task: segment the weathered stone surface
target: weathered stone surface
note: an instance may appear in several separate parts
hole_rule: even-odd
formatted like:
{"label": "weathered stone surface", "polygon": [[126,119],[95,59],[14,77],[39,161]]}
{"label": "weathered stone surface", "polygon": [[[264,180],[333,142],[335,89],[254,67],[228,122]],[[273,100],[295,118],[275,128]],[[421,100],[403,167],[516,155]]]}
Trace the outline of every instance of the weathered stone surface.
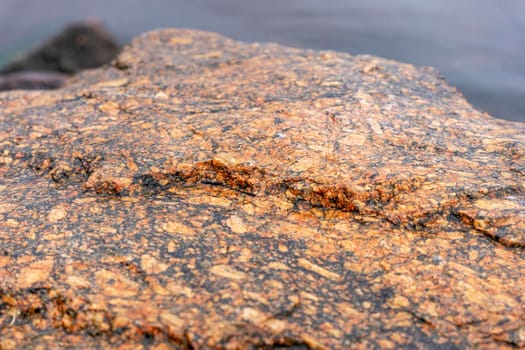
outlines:
{"label": "weathered stone surface", "polygon": [[168,29],[142,35],[108,68],[81,73],[62,90],[0,94],[0,347],[5,349],[37,346],[191,348],[292,348],[296,349],[397,348],[502,348],[525,347],[525,125],[493,119],[473,109],[454,88],[449,87],[434,71],[373,57],[299,50],[274,45],[242,44],[211,33]]}

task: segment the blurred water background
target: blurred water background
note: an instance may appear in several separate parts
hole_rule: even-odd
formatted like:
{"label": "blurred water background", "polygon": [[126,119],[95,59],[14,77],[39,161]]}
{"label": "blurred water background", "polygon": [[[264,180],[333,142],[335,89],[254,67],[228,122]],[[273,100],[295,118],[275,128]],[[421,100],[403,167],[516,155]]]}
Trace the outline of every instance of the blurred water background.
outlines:
{"label": "blurred water background", "polygon": [[473,105],[497,117],[525,122],[525,0],[259,0],[5,0],[0,0],[0,64],[4,63],[20,51],[36,45],[72,21],[93,18],[101,19],[115,36],[123,43],[143,31],[161,27],[184,27],[215,31],[239,40],[250,41],[270,41],[298,47],[344,51],[354,54],[367,53],[417,64],[437,67],[450,83],[458,87]]}

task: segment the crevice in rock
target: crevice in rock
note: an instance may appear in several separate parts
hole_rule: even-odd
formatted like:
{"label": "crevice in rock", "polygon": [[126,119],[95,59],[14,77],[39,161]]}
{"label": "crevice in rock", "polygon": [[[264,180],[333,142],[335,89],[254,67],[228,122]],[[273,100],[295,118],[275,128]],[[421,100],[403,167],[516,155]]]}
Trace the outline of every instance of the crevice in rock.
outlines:
{"label": "crevice in rock", "polygon": [[491,240],[509,248],[525,248],[525,231],[523,227],[525,224],[521,227],[514,227],[511,225],[505,225],[505,221],[509,220],[513,214],[507,214],[506,216],[493,218],[473,213],[466,210],[460,210],[453,214],[459,216],[464,224],[468,227],[478,231]]}
{"label": "crevice in rock", "polygon": [[282,196],[292,203],[303,202],[312,207],[327,209],[333,209],[378,217],[382,217],[393,224],[412,230],[426,227],[440,217],[452,217],[467,229],[473,228],[492,240],[506,247],[525,248],[525,235],[519,228],[504,225],[505,215],[495,217],[479,215],[472,211],[464,210],[480,199],[496,200],[508,196],[521,196],[524,190],[519,186],[503,186],[476,191],[459,189],[454,197],[427,211],[419,211],[417,215],[409,211],[386,209],[401,200],[400,195],[418,191],[423,180],[419,178],[394,178],[384,183],[371,183],[360,189],[338,182],[330,184],[300,176],[285,178],[254,166],[230,165],[221,159],[214,159],[193,163],[178,163],[162,168],[151,167],[146,171],[133,171],[122,161],[109,161],[105,155],[82,155],[78,152],[70,162],[60,160],[45,152],[39,152],[29,160],[29,167],[39,174],[47,173],[55,183],[80,182],[84,192],[92,191],[99,195],[138,195],[165,194],[170,187],[185,185],[205,185],[221,187],[238,192],[240,195],[255,196],[265,195]]}
{"label": "crevice in rock", "polygon": [[268,344],[254,345],[255,349],[262,350],[308,350],[313,349],[306,342],[292,338],[285,338],[277,340],[273,344]]}

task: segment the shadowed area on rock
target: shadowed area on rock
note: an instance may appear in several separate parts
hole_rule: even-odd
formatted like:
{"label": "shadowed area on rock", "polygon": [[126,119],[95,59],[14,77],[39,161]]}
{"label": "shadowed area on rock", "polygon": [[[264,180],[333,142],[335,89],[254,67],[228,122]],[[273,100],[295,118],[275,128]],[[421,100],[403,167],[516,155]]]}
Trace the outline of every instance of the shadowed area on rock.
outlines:
{"label": "shadowed area on rock", "polygon": [[297,347],[310,348],[384,347],[525,346],[525,321],[523,312],[525,225],[523,181],[525,126],[495,119],[472,108],[455,89],[447,85],[434,70],[373,57],[293,49],[271,44],[244,44],[210,33],[181,30],[164,30],[143,34],[121,53],[112,66],[76,75],[61,91],[15,92],[0,94],[0,243],[4,254],[0,257],[2,348],[48,344],[103,346],[126,344],[205,348]]}

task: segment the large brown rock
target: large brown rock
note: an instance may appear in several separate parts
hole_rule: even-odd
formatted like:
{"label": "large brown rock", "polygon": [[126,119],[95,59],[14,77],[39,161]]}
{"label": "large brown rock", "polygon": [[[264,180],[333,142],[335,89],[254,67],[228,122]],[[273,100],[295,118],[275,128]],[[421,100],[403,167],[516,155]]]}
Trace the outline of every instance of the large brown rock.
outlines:
{"label": "large brown rock", "polygon": [[475,110],[432,70],[373,57],[300,50],[274,45],[242,44],[214,34],[181,30],[162,30],[141,35],[109,67],[79,74],[62,90],[0,94],[0,348],[59,347],[226,349],[272,348],[315,349],[376,348],[525,348],[525,125],[494,119]]}

